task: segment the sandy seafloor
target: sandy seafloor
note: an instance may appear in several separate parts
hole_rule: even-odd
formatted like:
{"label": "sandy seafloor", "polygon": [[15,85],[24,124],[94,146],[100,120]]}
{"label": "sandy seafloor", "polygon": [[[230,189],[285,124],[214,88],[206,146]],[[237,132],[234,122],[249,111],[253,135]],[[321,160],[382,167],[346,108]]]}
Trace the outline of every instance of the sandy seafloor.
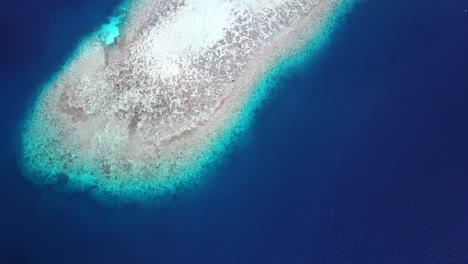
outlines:
{"label": "sandy seafloor", "polygon": [[256,113],[254,124],[247,136],[234,149],[217,170],[206,176],[210,180],[202,189],[150,211],[136,208],[106,209],[85,198],[65,195],[35,187],[22,176],[17,152],[18,129],[27,108],[31,106],[41,84],[57,71],[83,37],[104,21],[119,0],[47,0],[36,2],[22,0],[6,3],[1,20],[0,68],[1,106],[0,155],[0,263],[337,263],[468,263],[468,109],[467,105],[468,93],[468,5],[465,1],[371,0],[360,1],[343,20],[319,55],[301,67],[281,78],[268,103]]}

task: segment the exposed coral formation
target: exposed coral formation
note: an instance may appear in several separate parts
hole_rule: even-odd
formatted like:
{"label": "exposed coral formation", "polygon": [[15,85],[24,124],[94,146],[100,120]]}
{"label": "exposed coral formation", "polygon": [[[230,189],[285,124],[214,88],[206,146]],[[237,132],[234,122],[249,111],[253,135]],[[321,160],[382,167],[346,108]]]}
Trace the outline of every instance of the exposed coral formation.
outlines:
{"label": "exposed coral formation", "polygon": [[[62,184],[64,189],[89,191],[102,200],[130,203],[152,200],[195,182],[218,141],[233,127],[259,80],[269,68],[289,52],[297,50],[327,26],[326,22],[336,10],[341,0],[175,0],[171,1],[139,0],[130,3],[126,14],[119,14],[111,23],[113,32],[108,33],[101,31],[84,41],[76,55],[44,90],[26,125],[23,143],[25,164],[37,183]],[[123,17],[126,22],[115,28]]]}

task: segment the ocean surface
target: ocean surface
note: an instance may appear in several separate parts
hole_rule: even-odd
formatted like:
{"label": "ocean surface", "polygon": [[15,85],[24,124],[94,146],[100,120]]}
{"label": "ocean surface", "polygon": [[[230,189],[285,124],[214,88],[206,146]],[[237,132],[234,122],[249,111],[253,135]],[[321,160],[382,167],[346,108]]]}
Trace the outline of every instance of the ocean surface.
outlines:
{"label": "ocean surface", "polygon": [[206,183],[200,189],[152,210],[137,208],[105,208],[82,196],[62,194],[54,190],[34,187],[22,174],[18,151],[21,123],[43,85],[69,57],[81,39],[101,25],[121,1],[117,0],[17,0],[3,2],[0,22],[0,264],[29,263],[180,263],[333,264],[452,264],[468,263],[468,2],[464,0],[362,0],[342,19],[319,54],[300,67],[280,78],[270,98],[256,114],[254,124],[243,140],[236,145],[221,165],[207,177]]}

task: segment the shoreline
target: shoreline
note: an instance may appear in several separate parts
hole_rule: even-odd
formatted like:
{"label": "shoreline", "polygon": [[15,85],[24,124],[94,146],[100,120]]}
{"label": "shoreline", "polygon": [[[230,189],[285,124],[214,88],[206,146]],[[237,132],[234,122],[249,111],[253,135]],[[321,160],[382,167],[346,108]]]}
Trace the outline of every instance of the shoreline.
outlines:
{"label": "shoreline", "polygon": [[[63,191],[80,192],[91,189],[91,196],[105,204],[129,204],[134,202],[142,204],[162,199],[167,196],[177,194],[180,189],[191,189],[200,184],[203,171],[208,169],[221,160],[223,155],[227,153],[227,149],[238,140],[232,137],[240,137],[246,132],[252,121],[252,112],[260,107],[261,102],[267,99],[270,88],[266,83],[268,78],[276,74],[282,74],[285,68],[297,67],[299,57],[309,57],[313,53],[309,48],[322,45],[322,43],[315,43],[322,38],[327,38],[334,19],[348,10],[337,10],[350,3],[346,0],[330,10],[322,20],[319,26],[308,26],[307,22],[313,21],[315,17],[305,18],[301,23],[303,31],[298,27],[277,38],[283,38],[295,33],[299,35],[299,40],[293,41],[283,41],[284,47],[279,44],[272,48],[277,51],[263,50],[264,64],[247,70],[240,85],[241,89],[225,98],[224,102],[202,129],[196,129],[193,136],[199,147],[185,152],[186,160],[180,161],[178,171],[172,171],[170,160],[175,158],[170,154],[190,146],[191,140],[182,139],[178,140],[167,150],[166,163],[159,161],[162,166],[167,166],[160,171],[165,171],[168,176],[163,179],[157,177],[147,178],[128,178],[104,179],[97,176],[80,174],[67,178]],[[28,165],[24,162],[26,169],[36,183],[46,185],[55,184],[52,175],[58,172],[45,168],[40,173],[42,177],[32,176],[39,171],[33,167],[33,163]],[[87,165],[89,171],[97,170],[91,157]],[[79,57],[87,47],[83,45],[78,48],[76,53]],[[25,123],[28,128],[33,117],[32,112]],[[37,102],[38,106],[42,99],[42,93]],[[267,53],[276,54],[273,58]],[[142,171],[136,171],[137,177]],[[203,142],[202,138],[206,138],[207,142]],[[60,78],[61,72],[55,77]],[[208,123],[214,123],[211,128]],[[36,105],[34,113],[38,111]],[[321,47],[311,48],[315,50]],[[45,92],[49,88],[44,88]],[[34,148],[29,151],[34,152]],[[73,57],[72,61],[77,59]],[[113,199],[119,202],[111,201]]]}

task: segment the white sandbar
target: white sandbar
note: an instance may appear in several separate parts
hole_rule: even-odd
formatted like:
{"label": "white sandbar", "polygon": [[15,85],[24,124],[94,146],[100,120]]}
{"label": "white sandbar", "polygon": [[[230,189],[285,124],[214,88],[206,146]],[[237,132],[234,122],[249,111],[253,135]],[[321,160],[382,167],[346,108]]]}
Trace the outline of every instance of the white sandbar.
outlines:
{"label": "white sandbar", "polygon": [[[218,155],[223,154],[218,145],[225,145],[226,135],[241,123],[239,119],[258,83],[277,62],[299,50],[319,36],[344,0],[175,0],[171,1],[139,0],[130,3],[124,14],[120,14],[109,23],[108,32],[104,28],[84,41],[75,56],[45,88],[26,123],[23,138],[24,163],[32,180],[38,184],[59,185],[63,190],[87,192],[99,200],[109,204],[148,203],[192,186],[198,182],[206,166]],[[126,23],[118,28],[123,18]]]}

